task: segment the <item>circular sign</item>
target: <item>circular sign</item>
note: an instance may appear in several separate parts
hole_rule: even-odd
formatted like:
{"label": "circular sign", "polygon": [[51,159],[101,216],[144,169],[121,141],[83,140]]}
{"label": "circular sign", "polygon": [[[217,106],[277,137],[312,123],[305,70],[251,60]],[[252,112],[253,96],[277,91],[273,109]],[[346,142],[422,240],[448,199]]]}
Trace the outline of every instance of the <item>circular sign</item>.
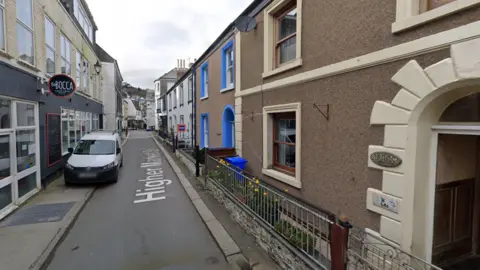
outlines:
{"label": "circular sign", "polygon": [[48,82],[48,87],[50,92],[54,95],[58,97],[69,97],[73,95],[76,89],[76,85],[74,80],[70,77],[68,75],[62,74],[58,74],[53,76],[52,76]]}

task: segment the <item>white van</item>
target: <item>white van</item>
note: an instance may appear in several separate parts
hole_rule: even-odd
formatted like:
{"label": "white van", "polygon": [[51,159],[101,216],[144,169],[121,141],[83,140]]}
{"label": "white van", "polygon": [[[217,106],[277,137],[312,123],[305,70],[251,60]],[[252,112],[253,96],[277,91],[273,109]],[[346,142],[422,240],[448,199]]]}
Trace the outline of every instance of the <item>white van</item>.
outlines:
{"label": "white van", "polygon": [[64,174],[65,184],[81,183],[94,183],[117,182],[120,168],[123,164],[123,153],[121,145],[121,140],[118,133],[110,131],[94,131],[83,136],[74,149],[70,147],[68,150],[71,155],[65,163]]}

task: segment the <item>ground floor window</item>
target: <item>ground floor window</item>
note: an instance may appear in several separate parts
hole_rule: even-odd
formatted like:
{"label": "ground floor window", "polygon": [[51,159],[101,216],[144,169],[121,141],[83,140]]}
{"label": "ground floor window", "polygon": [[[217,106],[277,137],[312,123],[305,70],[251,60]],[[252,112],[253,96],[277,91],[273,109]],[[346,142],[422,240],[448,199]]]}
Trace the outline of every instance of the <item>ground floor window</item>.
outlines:
{"label": "ground floor window", "polygon": [[299,137],[297,141],[297,135],[301,130],[301,103],[291,103],[263,107],[263,166],[262,173],[294,187],[301,188],[300,173],[300,151],[301,147]]}
{"label": "ground floor window", "polygon": [[201,134],[200,132],[201,138],[201,147],[204,148],[209,147],[209,127],[208,114],[203,114],[201,117]]}
{"label": "ground floor window", "polygon": [[93,114],[89,112],[85,112],[73,110],[72,109],[62,108],[62,114],[61,112],[62,120],[62,151],[64,154],[68,153],[68,147],[74,148],[76,144],[84,135],[93,130],[98,129],[98,114]]}

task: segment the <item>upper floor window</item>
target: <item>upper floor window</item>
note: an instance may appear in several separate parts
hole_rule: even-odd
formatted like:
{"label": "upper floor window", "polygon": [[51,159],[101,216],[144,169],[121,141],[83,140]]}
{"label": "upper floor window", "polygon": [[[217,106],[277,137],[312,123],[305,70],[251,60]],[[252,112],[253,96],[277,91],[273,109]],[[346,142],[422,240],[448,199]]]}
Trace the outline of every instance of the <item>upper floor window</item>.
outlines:
{"label": "upper floor window", "polygon": [[184,102],[184,89],[183,84],[184,83],[180,84],[179,89],[179,102],[180,106],[183,106]]}
{"label": "upper floor window", "polygon": [[396,20],[392,25],[392,32],[395,33],[421,25],[439,18],[447,16],[473,6],[480,4],[479,0],[470,0],[466,1],[458,0],[396,0]]}
{"label": "upper floor window", "polygon": [[222,49],[221,66],[222,70],[221,71],[222,79],[221,84],[222,91],[233,89],[234,85],[234,59],[233,40],[230,40]]}
{"label": "upper floor window", "polygon": [[81,56],[80,52],[77,49],[76,54],[76,65],[75,63],[76,69],[76,83],[77,88],[80,88],[81,80],[81,73],[82,73],[81,69],[82,65]]}
{"label": "upper floor window", "polygon": [[296,5],[292,5],[283,10],[282,10],[276,18],[276,29],[278,29],[275,48],[276,62],[277,65],[281,65],[292,60],[296,59],[296,26],[297,16]]}
{"label": "upper floor window", "polygon": [[19,59],[33,65],[35,64],[34,60],[34,56],[33,23],[33,13],[32,0],[16,0],[16,7],[17,23],[16,27],[17,37],[17,47],[18,55]]}
{"label": "upper floor window", "polygon": [[188,101],[192,101],[193,91],[193,78],[190,76],[188,79]]}
{"label": "upper floor window", "polygon": [[60,37],[61,61],[61,72],[68,75],[71,75],[71,47],[70,43],[68,39],[62,35]]}
{"label": "upper floor window", "polygon": [[207,62],[203,64],[200,70],[201,74],[201,81],[200,98],[208,98],[209,81],[208,62]]}
{"label": "upper floor window", "polygon": [[173,94],[173,108],[176,108],[177,106],[177,89],[174,89]]}
{"label": "upper floor window", "polygon": [[452,2],[457,1],[455,0],[421,0],[421,9],[419,9],[423,12],[434,9],[449,3]]}
{"label": "upper floor window", "polygon": [[264,43],[269,45],[264,47],[264,73],[262,74],[264,78],[302,65],[301,54],[301,29],[302,31],[301,20],[297,20],[301,17],[303,0],[278,0],[273,2],[265,9],[264,16],[265,23],[264,30]]}
{"label": "upper floor window", "polygon": [[90,72],[89,67],[89,63],[85,58],[83,61],[83,76],[84,80],[83,83],[83,87],[86,93],[88,91],[89,85],[89,74]]}
{"label": "upper floor window", "polygon": [[46,54],[46,73],[49,75],[54,75],[56,71],[55,56],[55,52],[56,48],[55,43],[55,27],[52,21],[47,17],[45,17],[45,32]]}
{"label": "upper floor window", "polygon": [[4,31],[5,27],[5,15],[4,6],[4,0],[0,0],[0,51],[5,51],[6,47],[5,42],[5,33]]}
{"label": "upper floor window", "polygon": [[83,29],[85,33],[91,42],[93,42],[93,29],[92,24],[86,13],[84,8],[80,1],[81,0],[74,0],[74,14],[77,19],[77,20]]}

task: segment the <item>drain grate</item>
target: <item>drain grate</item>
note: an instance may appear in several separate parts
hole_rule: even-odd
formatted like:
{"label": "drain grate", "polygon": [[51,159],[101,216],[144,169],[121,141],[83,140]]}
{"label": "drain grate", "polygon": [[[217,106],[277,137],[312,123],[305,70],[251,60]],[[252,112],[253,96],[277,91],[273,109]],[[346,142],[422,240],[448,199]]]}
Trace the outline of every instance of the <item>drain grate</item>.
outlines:
{"label": "drain grate", "polygon": [[23,225],[42,223],[49,222],[56,222],[61,221],[68,212],[73,206],[76,202],[69,202],[67,203],[60,203],[39,205],[29,206],[24,207],[17,211],[2,222],[0,223],[0,227]]}

